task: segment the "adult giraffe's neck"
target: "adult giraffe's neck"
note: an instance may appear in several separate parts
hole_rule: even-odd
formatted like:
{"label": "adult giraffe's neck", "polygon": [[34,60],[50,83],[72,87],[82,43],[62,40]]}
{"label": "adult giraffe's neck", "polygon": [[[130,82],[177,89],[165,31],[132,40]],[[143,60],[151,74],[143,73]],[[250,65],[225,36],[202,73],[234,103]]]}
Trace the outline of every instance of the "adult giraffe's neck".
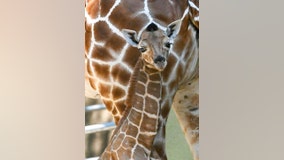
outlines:
{"label": "adult giraffe's neck", "polygon": [[158,121],[160,113],[161,106],[160,104],[162,92],[162,83],[161,72],[153,69],[147,68],[142,59],[139,59],[135,67],[133,76],[130,81],[130,87],[128,92],[128,96],[126,102],[127,108],[123,116],[114,132],[110,142],[108,146],[100,159],[106,159],[110,156],[111,157],[115,156],[118,159],[149,159],[150,157],[153,142],[158,130]]}

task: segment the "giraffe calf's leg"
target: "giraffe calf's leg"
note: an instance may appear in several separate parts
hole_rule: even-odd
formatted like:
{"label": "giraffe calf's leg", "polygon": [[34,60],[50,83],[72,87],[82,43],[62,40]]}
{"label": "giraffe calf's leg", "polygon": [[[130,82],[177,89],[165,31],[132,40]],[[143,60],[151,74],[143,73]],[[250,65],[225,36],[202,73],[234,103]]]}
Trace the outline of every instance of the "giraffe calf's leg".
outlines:
{"label": "giraffe calf's leg", "polygon": [[176,93],[173,104],[173,107],[175,111],[178,120],[185,135],[187,141],[190,146],[191,149],[194,157],[194,160],[199,160],[199,91],[198,86],[199,88],[199,78],[195,78],[192,82],[189,83],[183,88]]}

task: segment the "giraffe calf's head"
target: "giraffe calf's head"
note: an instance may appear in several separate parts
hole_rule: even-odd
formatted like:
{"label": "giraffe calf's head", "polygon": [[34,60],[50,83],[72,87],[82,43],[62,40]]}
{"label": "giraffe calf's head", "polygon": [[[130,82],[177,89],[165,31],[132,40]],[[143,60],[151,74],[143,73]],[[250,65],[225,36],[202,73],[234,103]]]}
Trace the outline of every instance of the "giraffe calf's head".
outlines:
{"label": "giraffe calf's head", "polygon": [[180,29],[181,24],[181,20],[176,20],[168,25],[166,31],[166,32],[158,28],[157,24],[152,23],[147,26],[146,29],[142,31],[141,36],[138,38],[136,31],[128,29],[123,29],[122,32],[127,42],[133,46],[138,48],[139,50],[142,54],[142,58],[148,67],[156,69],[160,71],[161,71],[166,67],[167,63],[167,58],[168,58],[171,46],[174,39],[178,33]]}

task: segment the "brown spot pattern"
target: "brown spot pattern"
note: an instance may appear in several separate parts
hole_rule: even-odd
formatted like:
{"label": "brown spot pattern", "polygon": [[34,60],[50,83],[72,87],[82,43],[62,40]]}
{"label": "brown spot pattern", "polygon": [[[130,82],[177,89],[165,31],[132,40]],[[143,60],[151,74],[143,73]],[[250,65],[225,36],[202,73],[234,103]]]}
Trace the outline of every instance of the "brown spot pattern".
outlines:
{"label": "brown spot pattern", "polygon": [[136,143],[136,140],[133,138],[128,136],[126,137],[125,137],[124,141],[122,143],[122,147],[127,148],[125,149],[131,150]]}
{"label": "brown spot pattern", "polygon": [[106,16],[111,8],[115,2],[115,0],[103,0],[104,2],[105,3],[100,3],[101,9],[101,11],[100,12],[102,17]]}
{"label": "brown spot pattern", "polygon": [[166,82],[168,81],[173,71],[175,65],[177,61],[177,59],[172,55],[171,54],[168,58],[168,62],[167,66],[164,70],[162,75],[163,77],[163,81]]}
{"label": "brown spot pattern", "polygon": [[104,104],[105,104],[108,111],[112,111],[113,106],[113,102],[105,99],[103,99]]}
{"label": "brown spot pattern", "polygon": [[94,36],[96,40],[97,41],[104,41],[104,40],[109,38],[113,33],[110,29],[106,22],[102,21],[100,21],[95,24],[94,25]]}
{"label": "brown spot pattern", "polygon": [[101,1],[95,0],[91,0],[93,1],[89,1],[88,5],[86,6],[86,10],[88,14],[91,18],[96,18],[98,16],[99,10],[99,2]]}
{"label": "brown spot pattern", "polygon": [[101,65],[95,62],[90,63],[92,64],[95,72],[96,72],[97,78],[98,78],[105,81],[110,81],[110,77],[108,76],[110,72],[110,67],[107,65]]}
{"label": "brown spot pattern", "polygon": [[126,43],[125,40],[121,38],[117,35],[116,34],[112,34],[106,43],[105,42],[105,47],[109,49],[111,49],[117,52],[117,54],[121,53],[119,52],[123,47]]}
{"label": "brown spot pattern", "polygon": [[123,63],[124,63],[129,66],[129,67],[133,69],[135,66],[140,55],[140,53],[137,48],[131,47],[129,47],[126,52],[125,56],[123,58]]}
{"label": "brown spot pattern", "polygon": [[104,47],[96,46],[95,46],[93,51],[92,52],[92,58],[95,59],[101,60],[107,62],[115,61],[114,60],[115,58],[111,56],[110,52],[105,48]]}
{"label": "brown spot pattern", "polygon": [[89,51],[89,50],[91,43],[91,32],[85,32],[85,52],[88,53]]}
{"label": "brown spot pattern", "polygon": [[138,137],[138,141],[139,141],[141,145],[145,146],[147,148],[151,148],[153,141],[153,140],[155,136],[151,136],[140,134]]}
{"label": "brown spot pattern", "polygon": [[115,102],[115,106],[120,114],[122,115],[124,113],[125,109],[126,106],[124,102],[126,101],[122,100],[121,101],[117,101]]}
{"label": "brown spot pattern", "polygon": [[140,130],[142,132],[148,132],[146,131],[151,132],[155,132],[157,128],[156,127],[156,126],[152,124],[156,124],[157,119],[152,118],[148,117],[145,113],[143,116],[142,123]]}
{"label": "brown spot pattern", "polygon": [[145,86],[139,83],[136,84],[136,90],[135,88],[136,93],[143,95],[145,94]]}
{"label": "brown spot pattern", "polygon": [[128,85],[129,79],[130,81],[131,74],[122,66],[118,64],[112,67],[111,76],[113,77],[114,81],[116,81],[123,85],[126,85],[124,86]]}
{"label": "brown spot pattern", "polygon": [[132,129],[128,129],[126,132],[127,135],[132,135],[130,136],[136,137],[138,133],[138,128],[135,126],[131,124],[130,123],[128,128],[130,128]]}
{"label": "brown spot pattern", "polygon": [[129,113],[129,121],[139,126],[140,121],[142,116],[141,113],[138,112],[134,110],[130,110],[132,111]]}
{"label": "brown spot pattern", "polygon": [[114,100],[119,99],[125,96],[126,93],[125,90],[122,89],[122,88],[115,86],[113,86],[112,92],[113,98]]}
{"label": "brown spot pattern", "polygon": [[125,136],[121,134],[120,133],[116,139],[117,140],[116,143],[113,144],[112,147],[114,150],[117,150],[120,146],[124,137]]}
{"label": "brown spot pattern", "polygon": [[161,93],[160,92],[161,84],[157,83],[149,82],[147,89],[148,90],[148,94],[153,95],[155,97],[160,97],[161,95],[160,96]]}
{"label": "brown spot pattern", "polygon": [[109,98],[107,97],[110,97],[110,94],[111,86],[106,84],[99,84],[98,86],[98,90],[101,94],[101,96]]}
{"label": "brown spot pattern", "polygon": [[158,106],[159,107],[157,102],[156,101],[152,99],[147,96],[145,99],[145,104],[146,102],[145,107],[145,111],[149,113],[154,114],[156,115],[158,110]]}

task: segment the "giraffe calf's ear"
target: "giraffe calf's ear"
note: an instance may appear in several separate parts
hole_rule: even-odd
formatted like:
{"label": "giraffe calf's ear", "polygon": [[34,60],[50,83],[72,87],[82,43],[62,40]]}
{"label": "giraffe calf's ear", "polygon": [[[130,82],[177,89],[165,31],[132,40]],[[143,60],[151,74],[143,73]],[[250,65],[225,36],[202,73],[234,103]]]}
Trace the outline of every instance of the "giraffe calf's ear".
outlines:
{"label": "giraffe calf's ear", "polygon": [[169,38],[172,39],[176,37],[180,30],[182,20],[181,22],[181,20],[177,20],[173,22],[168,25],[167,28],[166,33]]}
{"label": "giraffe calf's ear", "polygon": [[122,33],[126,41],[131,45],[135,47],[139,46],[138,45],[138,40],[136,31],[127,29],[122,29]]}

